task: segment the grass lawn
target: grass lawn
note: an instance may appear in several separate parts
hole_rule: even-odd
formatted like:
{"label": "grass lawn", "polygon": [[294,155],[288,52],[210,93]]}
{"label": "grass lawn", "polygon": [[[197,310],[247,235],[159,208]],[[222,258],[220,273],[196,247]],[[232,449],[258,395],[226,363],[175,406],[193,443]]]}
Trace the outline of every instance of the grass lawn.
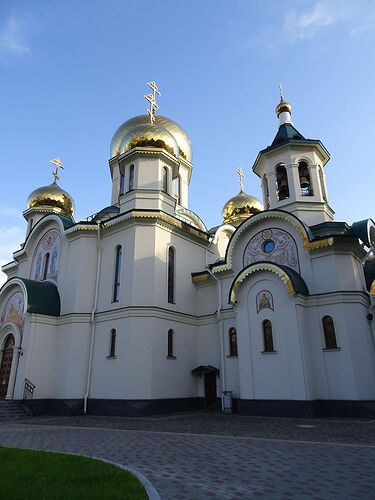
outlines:
{"label": "grass lawn", "polygon": [[0,458],[1,498],[30,500],[29,499],[41,500],[60,499],[68,500],[81,499],[98,499],[147,500],[148,496],[142,484],[132,474],[117,467],[97,460],[71,455],[41,451],[35,451],[0,447]]}

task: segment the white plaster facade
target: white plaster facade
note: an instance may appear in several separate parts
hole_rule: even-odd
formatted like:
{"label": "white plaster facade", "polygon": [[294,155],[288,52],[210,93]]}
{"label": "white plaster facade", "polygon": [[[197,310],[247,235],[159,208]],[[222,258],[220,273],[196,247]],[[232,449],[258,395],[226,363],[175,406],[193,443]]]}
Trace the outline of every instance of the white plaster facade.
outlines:
{"label": "white plaster facade", "polygon": [[[205,382],[215,374],[217,402],[224,391],[231,391],[237,408],[244,413],[284,415],[370,414],[375,396],[375,359],[372,297],[366,285],[363,263],[373,244],[369,228],[375,224],[366,221],[367,232],[361,233],[344,223],[333,223],[333,210],[329,207],[323,169],[330,156],[320,141],[284,138],[278,144],[259,153],[253,170],[261,179],[266,210],[250,217],[237,227],[227,224],[208,231],[199,217],[188,209],[188,189],[192,168],[190,161],[157,147],[136,147],[116,155],[109,162],[112,181],[111,205],[89,221],[75,222],[51,209],[26,209],[25,218],[34,220],[33,227],[29,224],[24,244],[14,255],[14,260],[2,268],[9,278],[0,291],[0,348],[11,333],[15,337],[14,354],[5,397],[11,399],[33,398],[26,401],[34,412],[128,414],[132,415],[203,407],[204,403],[215,406]],[[42,238],[51,230],[58,231],[61,242],[51,280],[33,279],[33,259]],[[279,200],[275,167],[282,164],[286,167],[289,196]],[[302,194],[298,166],[301,160],[308,165],[313,195]],[[168,263],[170,246],[174,249],[174,299],[168,301]],[[332,318],[337,346],[328,348],[322,321],[327,316]],[[118,299],[114,300],[116,253],[120,245],[122,249]],[[281,112],[279,134],[291,124],[289,113]],[[265,320],[272,324],[272,349],[265,342]],[[231,352],[229,332],[232,327],[237,331],[237,350]],[[180,196],[178,204],[173,192],[173,179],[180,175]],[[21,309],[15,310],[12,300],[16,293],[24,296]],[[168,333],[173,332],[173,351],[168,353]],[[163,182],[164,168],[168,170],[167,193]],[[114,350],[110,346],[114,329],[116,333]],[[131,165],[135,171],[131,185],[129,178]],[[31,384],[32,390],[25,391],[25,382]],[[199,376],[191,371],[198,368]]]}

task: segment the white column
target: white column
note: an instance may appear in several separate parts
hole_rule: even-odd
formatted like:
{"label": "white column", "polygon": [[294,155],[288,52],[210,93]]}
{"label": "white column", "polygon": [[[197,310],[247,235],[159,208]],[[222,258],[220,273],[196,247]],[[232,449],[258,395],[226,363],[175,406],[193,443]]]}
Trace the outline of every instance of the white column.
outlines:
{"label": "white column", "polygon": [[286,166],[289,188],[289,200],[291,201],[295,201],[295,200],[300,198],[301,196],[301,190],[300,185],[298,168],[298,164],[291,164]]}
{"label": "white column", "polygon": [[276,175],[276,171],[272,171],[265,175],[267,175],[269,194],[270,199],[269,202],[270,206],[269,208],[271,209],[276,208],[278,201],[277,194]]}

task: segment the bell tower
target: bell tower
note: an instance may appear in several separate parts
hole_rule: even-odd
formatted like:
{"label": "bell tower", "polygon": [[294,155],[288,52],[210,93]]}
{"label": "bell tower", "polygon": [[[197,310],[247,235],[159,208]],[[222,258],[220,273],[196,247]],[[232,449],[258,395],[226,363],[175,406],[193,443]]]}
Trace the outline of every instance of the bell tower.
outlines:
{"label": "bell tower", "polygon": [[330,157],[328,152],[320,140],[306,139],[294,126],[291,120],[291,105],[285,101],[280,84],[280,102],[276,108],[276,113],[279,120],[279,126],[278,131],[271,145],[260,151],[253,166],[253,171],[261,178],[261,182],[265,209],[281,209],[292,213],[308,225],[312,225],[333,220],[334,213],[328,203],[325,179],[324,168]]}

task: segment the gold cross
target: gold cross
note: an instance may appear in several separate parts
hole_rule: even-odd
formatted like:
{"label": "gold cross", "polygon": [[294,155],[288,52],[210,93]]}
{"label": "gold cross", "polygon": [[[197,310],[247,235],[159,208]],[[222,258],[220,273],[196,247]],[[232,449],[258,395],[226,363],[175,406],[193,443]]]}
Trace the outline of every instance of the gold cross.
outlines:
{"label": "gold cross", "polygon": [[245,177],[241,168],[240,166],[236,171],[236,173],[238,173],[240,177],[239,183],[240,183],[241,192],[243,192],[243,187],[242,178],[246,178]]}
{"label": "gold cross", "polygon": [[54,183],[55,185],[58,179],[59,179],[58,174],[58,169],[60,168],[64,169],[64,166],[63,166],[61,161],[60,158],[57,158],[50,161],[50,163],[56,166],[56,168],[55,172],[52,172],[53,175],[55,179],[54,178]]}
{"label": "gold cross", "polygon": [[283,91],[281,83],[279,85],[280,93],[281,101],[285,100],[284,99],[283,95]]}
{"label": "gold cross", "polygon": [[153,93],[148,94],[144,96],[146,100],[150,103],[150,107],[147,111],[150,117],[150,122],[152,125],[155,120],[155,110],[160,108],[159,107],[156,102],[156,98],[155,94],[161,95],[155,82],[147,82],[148,87],[152,88]]}

